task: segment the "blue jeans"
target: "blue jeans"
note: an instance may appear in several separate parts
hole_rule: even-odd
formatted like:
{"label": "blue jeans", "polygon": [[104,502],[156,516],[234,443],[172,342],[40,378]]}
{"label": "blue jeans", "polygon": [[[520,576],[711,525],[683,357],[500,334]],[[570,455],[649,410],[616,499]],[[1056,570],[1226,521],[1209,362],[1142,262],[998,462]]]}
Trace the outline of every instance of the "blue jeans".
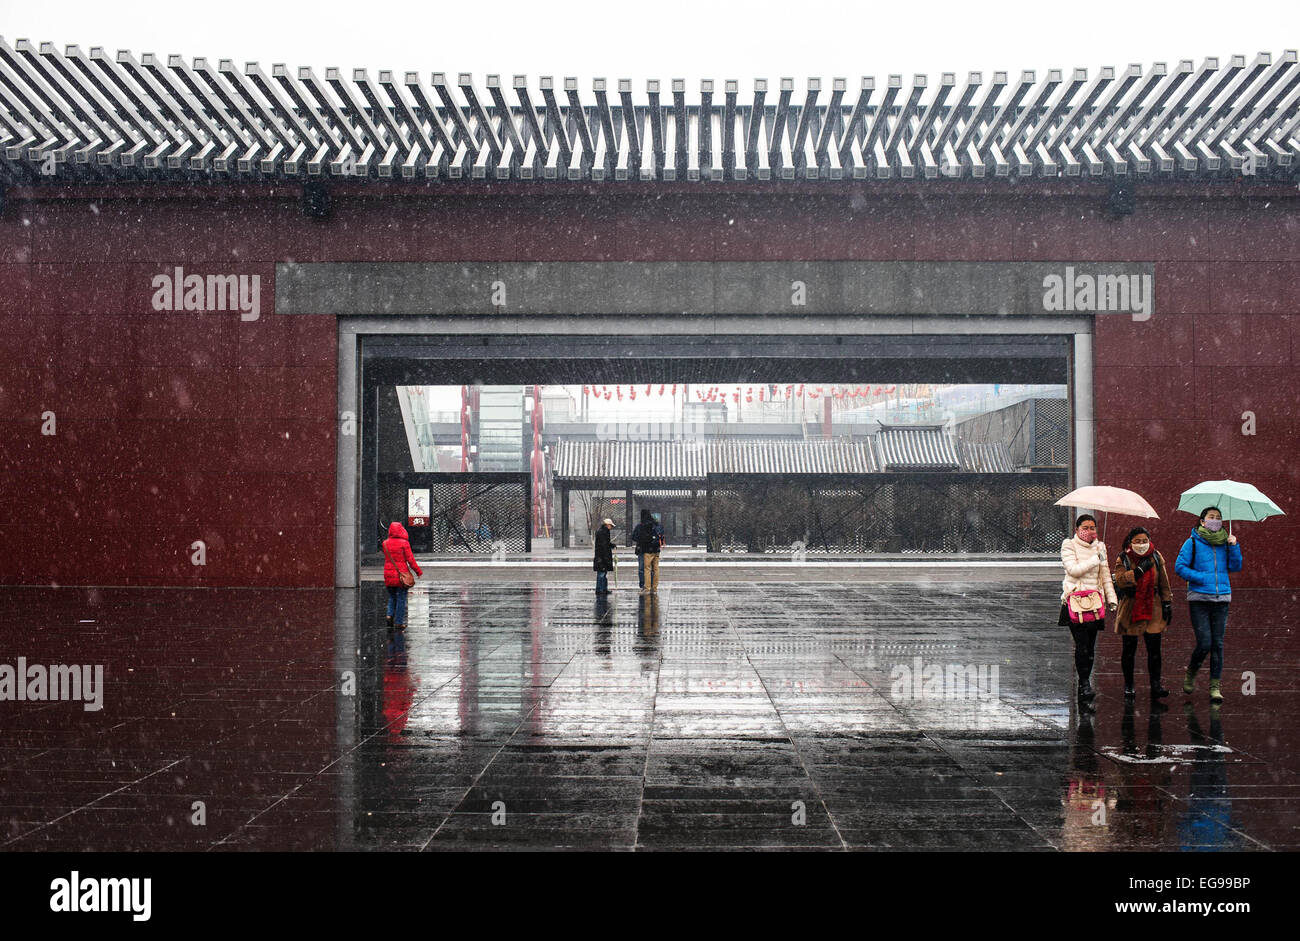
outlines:
{"label": "blue jeans", "polygon": [[608,591],[607,583],[608,581],[608,573],[603,571],[596,573],[596,591],[601,592]]}
{"label": "blue jeans", "polygon": [[400,586],[388,586],[387,590],[389,595],[387,606],[387,616],[393,617],[395,625],[405,625],[407,614],[407,597],[408,589]]}
{"label": "blue jeans", "polygon": [[1189,612],[1191,623],[1196,637],[1197,645],[1191,656],[1189,670],[1195,671],[1201,666],[1207,654],[1210,656],[1210,676],[1212,680],[1221,679],[1223,655],[1223,639],[1227,623],[1229,602],[1189,601]]}

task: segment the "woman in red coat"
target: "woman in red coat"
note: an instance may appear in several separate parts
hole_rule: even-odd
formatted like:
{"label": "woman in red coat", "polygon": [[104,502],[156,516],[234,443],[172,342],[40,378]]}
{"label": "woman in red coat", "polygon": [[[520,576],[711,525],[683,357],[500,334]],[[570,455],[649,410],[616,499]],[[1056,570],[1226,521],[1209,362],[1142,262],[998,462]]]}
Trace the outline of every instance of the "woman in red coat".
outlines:
{"label": "woman in red coat", "polygon": [[382,544],[385,559],[384,570],[384,580],[387,587],[389,597],[387,605],[387,625],[401,630],[405,629],[407,609],[407,588],[400,583],[399,572],[406,572],[413,568],[416,574],[422,576],[423,573],[415,559],[410,547],[408,534],[403,525],[395,521],[389,525],[388,537]]}

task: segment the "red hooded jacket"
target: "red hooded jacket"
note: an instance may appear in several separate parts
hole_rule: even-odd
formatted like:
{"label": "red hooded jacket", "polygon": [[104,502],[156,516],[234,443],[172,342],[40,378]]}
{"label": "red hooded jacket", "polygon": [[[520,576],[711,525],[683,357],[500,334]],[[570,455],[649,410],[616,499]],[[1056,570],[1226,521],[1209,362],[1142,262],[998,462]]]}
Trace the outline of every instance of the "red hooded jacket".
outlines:
{"label": "red hooded jacket", "polygon": [[384,569],[384,582],[387,587],[400,587],[399,570],[394,564],[401,565],[401,571],[407,571],[408,567],[413,568],[416,574],[422,576],[423,572],[416,561],[410,548],[408,534],[403,525],[395,521],[389,525],[388,538],[382,543],[385,558]]}

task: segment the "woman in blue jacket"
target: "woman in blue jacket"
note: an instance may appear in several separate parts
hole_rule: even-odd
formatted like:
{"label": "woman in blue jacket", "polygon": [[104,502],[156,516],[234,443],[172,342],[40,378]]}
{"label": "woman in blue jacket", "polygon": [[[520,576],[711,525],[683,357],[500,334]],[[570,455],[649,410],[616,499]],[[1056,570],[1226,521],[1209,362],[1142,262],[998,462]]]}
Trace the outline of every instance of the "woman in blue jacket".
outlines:
{"label": "woman in blue jacket", "polygon": [[1236,537],[1224,530],[1221,512],[1218,507],[1207,507],[1200,515],[1199,523],[1182,547],[1175,564],[1175,572],[1188,583],[1189,614],[1197,642],[1184,678],[1183,689],[1188,696],[1194,692],[1195,676],[1206,656],[1210,654],[1210,698],[1212,703],[1220,703],[1223,699],[1220,687],[1223,655],[1223,640],[1231,597],[1230,572],[1240,571],[1243,563],[1242,551]]}

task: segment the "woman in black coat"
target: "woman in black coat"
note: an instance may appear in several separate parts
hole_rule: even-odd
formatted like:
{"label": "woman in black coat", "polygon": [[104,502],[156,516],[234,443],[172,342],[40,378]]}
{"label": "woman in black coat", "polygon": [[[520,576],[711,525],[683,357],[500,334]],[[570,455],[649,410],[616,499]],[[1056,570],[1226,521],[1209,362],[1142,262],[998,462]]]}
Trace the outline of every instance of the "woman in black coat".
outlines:
{"label": "woman in black coat", "polygon": [[605,518],[595,534],[593,569],[597,573],[595,590],[599,594],[608,594],[607,584],[608,574],[614,567],[612,539],[610,535],[614,525],[611,519]]}

